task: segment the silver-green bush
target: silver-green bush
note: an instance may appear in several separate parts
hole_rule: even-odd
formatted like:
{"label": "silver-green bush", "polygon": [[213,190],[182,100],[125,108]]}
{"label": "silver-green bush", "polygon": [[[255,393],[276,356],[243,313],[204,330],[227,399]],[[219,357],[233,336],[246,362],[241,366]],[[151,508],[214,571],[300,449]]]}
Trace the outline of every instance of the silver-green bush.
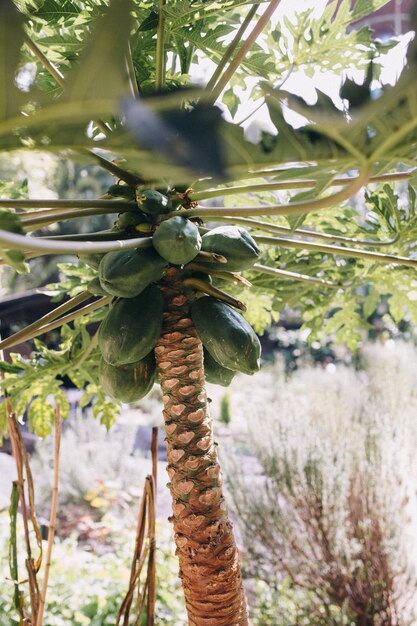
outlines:
{"label": "silver-green bush", "polygon": [[[370,626],[395,626],[415,623],[415,599],[417,591],[417,500],[416,496],[417,470],[415,455],[417,440],[417,351],[409,345],[389,343],[365,347],[360,356],[364,368],[358,371],[337,366],[300,370],[284,383],[282,373],[273,368],[245,386],[245,394],[250,394],[254,410],[248,420],[250,447],[255,452],[250,475],[243,468],[249,464],[236,457],[228,480],[247,556],[247,575],[266,580],[269,595],[275,587],[276,621],[268,622],[258,614],[258,624],[354,624]],[[312,616],[324,611],[323,622],[281,621],[278,587],[289,582],[294,591],[302,594]],[[260,594],[260,606],[269,602]]]}

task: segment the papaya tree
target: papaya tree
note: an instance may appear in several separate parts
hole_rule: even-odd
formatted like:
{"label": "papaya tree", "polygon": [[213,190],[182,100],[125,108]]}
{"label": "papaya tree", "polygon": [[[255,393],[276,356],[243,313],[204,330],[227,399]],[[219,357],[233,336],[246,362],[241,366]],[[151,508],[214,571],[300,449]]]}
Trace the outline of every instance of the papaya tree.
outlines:
{"label": "papaya tree", "polygon": [[[385,0],[331,2],[320,12],[313,8],[290,18],[276,0],[270,2],[239,0],[117,0],[105,1],[5,0],[0,5],[0,146],[3,151],[50,151],[87,167],[99,165],[115,179],[97,200],[24,198],[5,181],[0,206],[1,262],[19,273],[30,271],[31,258],[72,254],[73,261],[60,265],[62,281],[47,288],[54,298],[71,296],[48,314],[0,342],[3,351],[34,338],[34,350],[30,359],[11,353],[11,361],[2,361],[3,385],[19,418],[26,414],[31,428],[40,436],[49,434],[53,420],[52,395],[60,404],[63,417],[69,411],[61,381],[65,374],[84,392],[82,405],[94,400],[94,414],[109,428],[121,403],[141,400],[157,380],[162,392],[175,537],[190,626],[242,626],[249,622],[238,554],[225,500],[204,381],[228,386],[237,371],[253,375],[260,367],[260,335],[286,305],[298,309],[311,340],[331,333],[354,349],[379,306],[394,325],[404,318],[417,321],[414,242],[417,234],[415,175],[417,136],[416,47],[411,43],[406,65],[394,88],[379,82],[383,56],[394,44],[375,41],[369,28],[351,29],[351,25],[385,4]],[[305,81],[324,70],[340,85],[340,104],[317,89],[314,106],[285,90],[285,81],[296,75]],[[263,105],[274,129],[250,140],[238,116],[241,91],[249,89],[254,110]],[[105,231],[56,235],[56,225],[64,221],[113,213],[115,226]],[[192,83],[198,65],[213,73],[202,87]],[[58,347],[51,348],[41,337],[55,328],[60,333]],[[365,77],[360,85],[345,75],[355,70]],[[6,430],[5,412],[0,425]]]}

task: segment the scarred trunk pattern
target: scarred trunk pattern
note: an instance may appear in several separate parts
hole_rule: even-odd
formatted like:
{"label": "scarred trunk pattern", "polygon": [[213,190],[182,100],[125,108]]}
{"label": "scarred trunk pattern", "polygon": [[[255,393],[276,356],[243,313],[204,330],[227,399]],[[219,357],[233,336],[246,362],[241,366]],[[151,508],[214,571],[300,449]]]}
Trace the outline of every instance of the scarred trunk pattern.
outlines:
{"label": "scarred trunk pattern", "polygon": [[170,479],[169,485],[173,500],[173,525],[190,626],[247,626],[248,622],[245,596],[242,587],[239,556],[221,488],[222,484],[205,388],[202,345],[197,335],[190,316],[187,298],[181,291],[180,283],[176,281],[176,270],[171,270],[164,284],[165,308],[163,330],[155,350],[158,373],[163,395],[165,426],[168,451],[168,472]]}

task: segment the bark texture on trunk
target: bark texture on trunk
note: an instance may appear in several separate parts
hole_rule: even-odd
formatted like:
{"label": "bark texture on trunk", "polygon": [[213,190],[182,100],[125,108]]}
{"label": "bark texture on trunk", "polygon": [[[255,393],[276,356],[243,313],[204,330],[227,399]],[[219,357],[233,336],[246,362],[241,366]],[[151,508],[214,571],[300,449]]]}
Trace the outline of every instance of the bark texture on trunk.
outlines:
{"label": "bark texture on trunk", "polygon": [[245,596],[242,585],[239,556],[221,488],[222,484],[205,388],[202,345],[197,335],[190,316],[188,303],[173,270],[168,274],[164,289],[165,307],[163,330],[155,350],[157,368],[163,395],[165,424],[168,452],[168,472],[170,479],[169,485],[173,500],[173,523],[188,616],[190,626],[247,626],[248,622]]}

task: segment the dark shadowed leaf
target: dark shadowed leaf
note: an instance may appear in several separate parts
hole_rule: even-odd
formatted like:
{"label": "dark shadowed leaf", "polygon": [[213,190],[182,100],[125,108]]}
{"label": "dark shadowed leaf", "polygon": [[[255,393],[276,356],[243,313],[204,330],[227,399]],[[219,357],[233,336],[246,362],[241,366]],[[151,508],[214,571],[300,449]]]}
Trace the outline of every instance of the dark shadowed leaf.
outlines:
{"label": "dark shadowed leaf", "polygon": [[147,17],[142,21],[138,29],[139,32],[142,32],[156,29],[158,24],[158,13],[154,11],[151,11]]}
{"label": "dark shadowed leaf", "polygon": [[201,175],[210,175],[216,178],[224,178],[224,163],[219,133],[222,123],[221,113],[218,108],[199,103],[190,111],[179,110],[157,113],[153,111],[141,100],[125,99],[120,106],[127,125],[139,146],[162,153],[180,165],[187,167],[192,171]]}
{"label": "dark shadowed leaf", "polygon": [[33,13],[33,16],[47,22],[53,23],[57,21],[65,21],[69,19],[74,19],[81,13],[81,8],[75,3],[70,0],[45,0],[37,11]]}
{"label": "dark shadowed leaf", "polygon": [[129,0],[112,0],[108,10],[98,23],[88,44],[82,52],[80,57],[79,66],[68,75],[66,88],[60,101],[91,100],[98,100],[102,98],[112,98],[116,99],[129,92],[125,60],[131,24]]}
{"label": "dark shadowed leaf", "polygon": [[20,57],[20,51],[23,41],[23,16],[19,13],[11,0],[0,0],[0,120],[4,120],[18,113],[19,108],[19,104],[22,100],[22,93],[17,88],[15,84],[16,71]]}

